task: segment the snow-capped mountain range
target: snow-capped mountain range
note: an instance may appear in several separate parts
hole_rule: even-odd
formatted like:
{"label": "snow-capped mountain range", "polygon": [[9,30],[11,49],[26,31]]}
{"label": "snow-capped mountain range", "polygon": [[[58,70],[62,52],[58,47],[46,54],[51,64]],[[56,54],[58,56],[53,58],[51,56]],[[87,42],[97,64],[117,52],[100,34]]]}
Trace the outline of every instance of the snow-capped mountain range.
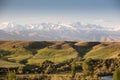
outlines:
{"label": "snow-capped mountain range", "polygon": [[11,23],[5,22],[6,23],[1,23],[0,26],[0,40],[48,40],[46,41],[51,40],[67,40],[67,41],[71,40],[88,41],[119,41],[120,39],[120,28],[113,28],[107,27],[103,27],[99,25],[88,24],[84,25],[79,22],[68,24],[58,23],[56,24],[52,23],[48,23],[32,24],[26,24],[24,25]]}

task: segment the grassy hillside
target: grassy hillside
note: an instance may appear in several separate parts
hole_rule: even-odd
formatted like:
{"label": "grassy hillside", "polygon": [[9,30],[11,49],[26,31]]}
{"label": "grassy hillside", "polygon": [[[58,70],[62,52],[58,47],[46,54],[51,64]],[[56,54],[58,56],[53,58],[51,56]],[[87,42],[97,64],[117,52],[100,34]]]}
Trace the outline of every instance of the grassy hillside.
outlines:
{"label": "grassy hillside", "polygon": [[16,67],[25,66],[18,63],[15,63],[4,60],[0,59],[0,68],[14,68]]}
{"label": "grassy hillside", "polygon": [[93,49],[87,53],[86,54],[84,57],[85,58],[99,58],[103,59],[108,58],[114,58],[119,57],[120,51],[120,43],[102,43],[98,45],[93,47]]}
{"label": "grassy hillside", "polygon": [[[6,52],[10,52],[6,54],[8,55],[1,56],[4,57],[11,61],[15,62],[19,62],[31,56],[32,56],[32,52],[26,49],[25,50],[25,46],[28,46],[29,44],[29,42],[25,41],[0,41],[1,46],[0,44],[0,50]],[[3,42],[3,43],[2,44],[2,42]],[[1,53],[0,52],[0,54],[1,54]]]}
{"label": "grassy hillside", "polygon": [[[36,42],[30,41],[0,41],[0,50],[3,50],[7,52],[7,51],[10,53],[6,53],[8,54],[1,57],[4,57],[11,61],[16,62],[20,62],[26,60],[27,60],[29,64],[32,64],[41,63],[46,60],[50,60],[54,62],[60,62],[68,60],[72,58],[78,57],[77,56],[78,54],[76,50],[72,48],[69,42],[59,41],[53,41],[49,42],[45,41],[34,41]],[[0,52],[0,54],[4,54],[2,53]]]}
{"label": "grassy hillside", "polygon": [[27,50],[23,48],[19,48],[14,51],[10,51],[12,52],[11,55],[5,56],[9,59],[7,60],[19,62],[23,60],[33,56],[32,52]]}
{"label": "grassy hillside", "polygon": [[75,58],[77,57],[77,53],[73,48],[63,49],[53,49],[46,48],[38,50],[36,55],[35,55],[30,59],[28,61],[29,64],[36,63],[41,63],[46,60],[48,60],[52,61],[56,63],[65,61],[70,59]]}
{"label": "grassy hillside", "polygon": [[72,59],[73,58],[79,57],[88,58],[115,58],[119,56],[120,54],[120,43],[118,42],[86,42],[68,41],[0,41],[0,58],[7,59],[14,62],[20,62],[25,60],[28,64],[34,64],[41,63],[46,60],[50,60],[56,63],[61,62]]}

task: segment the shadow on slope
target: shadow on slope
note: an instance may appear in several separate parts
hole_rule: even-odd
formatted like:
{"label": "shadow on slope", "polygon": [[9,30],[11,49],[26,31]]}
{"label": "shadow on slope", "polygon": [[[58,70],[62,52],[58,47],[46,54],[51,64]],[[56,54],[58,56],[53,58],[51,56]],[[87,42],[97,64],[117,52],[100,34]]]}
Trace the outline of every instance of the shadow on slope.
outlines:
{"label": "shadow on slope", "polygon": [[30,42],[28,46],[24,47],[26,49],[30,51],[34,54],[38,53],[37,52],[37,50],[42,49],[46,47],[50,46],[54,44],[53,42],[43,41],[33,41],[35,42]]}
{"label": "shadow on slope", "polygon": [[84,55],[88,52],[96,45],[100,44],[100,42],[77,42],[79,43],[75,43],[75,44],[71,46],[78,52],[78,56],[80,57],[84,57]]}

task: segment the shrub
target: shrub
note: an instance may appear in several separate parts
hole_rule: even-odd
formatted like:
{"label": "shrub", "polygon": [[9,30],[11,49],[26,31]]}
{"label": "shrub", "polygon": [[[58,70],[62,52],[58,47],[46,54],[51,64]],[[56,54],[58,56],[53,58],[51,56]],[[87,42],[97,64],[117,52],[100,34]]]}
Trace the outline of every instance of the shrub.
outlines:
{"label": "shrub", "polygon": [[14,71],[9,71],[8,69],[7,76],[7,80],[16,80],[16,72]]}
{"label": "shrub", "polygon": [[24,67],[20,66],[17,71],[18,71],[19,74],[22,74],[23,72],[23,68]]}
{"label": "shrub", "polygon": [[117,68],[114,73],[113,80],[120,80],[120,68]]}
{"label": "shrub", "polygon": [[71,73],[73,79],[75,77],[76,71],[76,64],[74,60],[72,63],[72,70],[71,68],[72,72]]}
{"label": "shrub", "polygon": [[92,75],[93,73],[93,63],[91,63],[92,61],[92,59],[87,59],[83,62],[82,66],[83,72],[85,75]]}

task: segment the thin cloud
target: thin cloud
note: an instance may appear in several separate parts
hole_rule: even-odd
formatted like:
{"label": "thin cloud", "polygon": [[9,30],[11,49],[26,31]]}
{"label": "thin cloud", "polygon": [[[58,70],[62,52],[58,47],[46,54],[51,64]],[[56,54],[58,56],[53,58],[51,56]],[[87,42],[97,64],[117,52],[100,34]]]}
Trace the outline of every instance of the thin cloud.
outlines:
{"label": "thin cloud", "polygon": [[103,19],[98,19],[94,21],[97,23],[103,23],[107,22]]}

